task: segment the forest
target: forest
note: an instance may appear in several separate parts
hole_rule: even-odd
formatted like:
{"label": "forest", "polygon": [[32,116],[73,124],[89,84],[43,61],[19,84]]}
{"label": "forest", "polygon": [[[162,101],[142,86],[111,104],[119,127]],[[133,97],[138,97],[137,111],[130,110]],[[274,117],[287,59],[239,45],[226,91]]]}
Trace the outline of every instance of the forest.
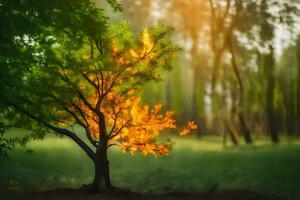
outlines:
{"label": "forest", "polygon": [[0,0],[0,200],[21,199],[79,199],[145,199],[258,200],[298,200],[300,196],[300,0],[46,0]]}

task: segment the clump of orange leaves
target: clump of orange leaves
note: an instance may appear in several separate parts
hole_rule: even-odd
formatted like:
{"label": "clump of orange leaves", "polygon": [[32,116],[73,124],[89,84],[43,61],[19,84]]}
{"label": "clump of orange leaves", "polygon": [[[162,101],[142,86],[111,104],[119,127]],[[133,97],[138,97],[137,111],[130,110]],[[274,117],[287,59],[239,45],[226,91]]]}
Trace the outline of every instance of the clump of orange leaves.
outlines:
{"label": "clump of orange leaves", "polygon": [[[158,142],[158,137],[166,129],[176,129],[176,122],[172,111],[163,112],[163,104],[157,104],[152,107],[142,103],[141,97],[138,95],[139,90],[133,86],[143,79],[142,75],[146,73],[151,74],[154,68],[152,60],[159,59],[156,53],[155,44],[151,39],[151,36],[146,28],[141,36],[141,48],[132,48],[125,50],[118,47],[116,43],[112,42],[111,55],[112,60],[117,67],[109,71],[104,72],[99,75],[91,74],[87,74],[85,78],[92,82],[97,91],[89,98],[90,105],[95,105],[99,104],[98,108],[98,112],[91,110],[91,106],[87,106],[85,102],[79,102],[78,107],[82,110],[81,114],[85,116],[86,128],[90,137],[89,139],[96,143],[100,143],[101,139],[107,140],[107,146],[118,146],[122,151],[134,154],[140,151],[145,157],[149,154],[155,155],[160,154],[164,155],[169,153],[173,144],[169,139],[165,142]],[[196,123],[192,121],[187,123],[187,126],[180,131],[181,136],[187,135],[192,130],[197,129]],[[130,89],[124,90],[124,84],[131,85]],[[106,120],[99,120],[99,113],[103,115]],[[140,62],[144,62],[143,65],[139,65]]]}
{"label": "clump of orange leaves", "polygon": [[[176,122],[172,111],[162,112],[163,104],[157,104],[150,108],[147,104],[142,104],[141,99],[138,95],[136,95],[134,89],[128,91],[124,96],[112,91],[108,93],[100,108],[105,117],[105,121],[107,129],[106,133],[99,132],[99,122],[96,117],[91,111],[87,117],[92,135],[93,139],[96,141],[100,140],[100,134],[105,134],[109,139],[108,145],[112,146],[114,145],[119,147],[123,152],[129,152],[133,155],[137,152],[141,152],[145,157],[149,154],[157,155],[158,154],[164,155],[170,152],[172,145],[171,139],[163,143],[158,143],[157,140],[160,134],[166,129],[176,129]],[[191,120],[180,132],[181,136],[187,135],[192,130],[197,129],[197,125]],[[87,108],[85,112],[89,112]]]}

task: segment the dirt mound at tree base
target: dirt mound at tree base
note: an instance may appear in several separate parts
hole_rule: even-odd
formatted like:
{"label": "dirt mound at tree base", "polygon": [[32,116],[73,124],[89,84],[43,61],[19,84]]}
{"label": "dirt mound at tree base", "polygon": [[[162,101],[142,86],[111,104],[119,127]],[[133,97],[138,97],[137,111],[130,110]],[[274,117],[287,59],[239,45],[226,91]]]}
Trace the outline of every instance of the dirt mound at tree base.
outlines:
{"label": "dirt mound at tree base", "polygon": [[138,193],[122,190],[116,190],[108,192],[101,193],[95,194],[89,194],[81,190],[75,189],[59,189],[51,191],[44,192],[28,195],[21,199],[28,200],[76,200],[125,200],[129,199],[136,200],[280,200],[280,198],[275,196],[250,191],[246,190],[234,190],[222,191],[210,193],[189,193],[177,192],[162,194],[146,194]]}

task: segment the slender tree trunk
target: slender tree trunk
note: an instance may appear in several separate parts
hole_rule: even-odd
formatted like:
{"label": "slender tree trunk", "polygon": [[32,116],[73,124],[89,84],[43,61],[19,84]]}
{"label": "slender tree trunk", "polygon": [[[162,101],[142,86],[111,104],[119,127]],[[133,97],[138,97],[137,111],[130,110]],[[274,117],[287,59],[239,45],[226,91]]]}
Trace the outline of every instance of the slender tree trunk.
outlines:
{"label": "slender tree trunk", "polygon": [[167,109],[171,109],[172,107],[172,94],[171,79],[170,74],[168,74],[166,86],[166,100],[165,98],[166,102],[166,105]]}
{"label": "slender tree trunk", "polygon": [[247,125],[244,115],[244,85],[237,65],[235,52],[232,43],[234,41],[230,40],[228,43],[231,54],[231,61],[234,71],[234,73],[237,79],[239,86],[238,85],[239,89],[238,106],[238,110],[237,108],[238,113],[238,117],[240,124],[241,131],[245,141],[247,144],[251,144],[253,141],[252,142],[252,137],[250,131],[250,130]]}
{"label": "slender tree trunk", "polygon": [[[193,78],[192,95],[192,118],[197,121],[198,121],[199,116],[198,111],[197,93],[197,71],[196,66],[193,66]],[[195,59],[194,57],[193,59]]]}
{"label": "slender tree trunk", "polygon": [[192,95],[192,107],[191,116],[196,122],[201,124],[201,125],[197,130],[198,135],[203,134],[206,132],[206,120],[205,111],[204,106],[205,108],[204,97],[204,88],[205,86],[203,82],[203,78],[199,76],[201,76],[201,66],[199,60],[200,59],[201,59],[198,48],[198,43],[199,39],[198,38],[197,33],[194,33],[192,39],[193,37],[193,43],[191,51],[192,61],[193,76]]}
{"label": "slender tree trunk", "polygon": [[300,36],[299,34],[297,41],[297,51],[296,49],[297,55],[296,53],[297,59],[297,79],[296,77],[297,84],[296,88],[297,86],[296,96],[297,94],[296,101],[296,115],[294,121],[295,124],[294,124],[296,132],[298,132],[295,134],[299,134],[300,132],[300,127],[299,123],[300,119]]}
{"label": "slender tree trunk", "polygon": [[[233,145],[237,146],[239,143],[238,138],[238,134],[236,130],[232,124],[234,123],[234,118],[233,120],[234,113],[234,109],[233,102],[232,104],[231,102],[229,111],[227,111],[226,106],[224,106],[221,112],[224,130],[223,128],[223,145],[226,146],[226,138],[229,133],[229,135],[231,140],[233,144]],[[226,99],[227,98],[226,93],[227,90],[225,85],[225,81],[223,79],[222,83],[223,91],[222,95],[222,99]],[[226,102],[227,101],[223,102],[226,103]],[[232,96],[232,93],[231,94]]]}
{"label": "slender tree trunk", "polygon": [[225,132],[223,138],[223,144],[225,147],[226,143],[226,137],[229,132],[229,134],[230,138],[233,144],[237,146],[238,145],[239,145],[238,137],[238,133],[237,132],[230,124],[230,122],[228,122],[225,118],[224,120]]}
{"label": "slender tree trunk", "polygon": [[266,99],[265,103],[270,133],[272,142],[274,143],[278,143],[279,141],[279,134],[277,121],[277,117],[275,111],[274,104],[275,86],[274,88],[275,83],[274,76],[274,69],[275,63],[274,58],[273,47],[271,46],[270,48],[271,52],[267,55],[266,55],[264,64],[266,79],[267,79],[266,92]]}
{"label": "slender tree trunk", "polygon": [[221,55],[217,52],[214,52],[213,65],[212,64],[213,68],[211,83],[210,91],[211,105],[211,116],[212,124],[219,124],[216,126],[210,127],[212,132],[217,132],[221,131],[219,126],[220,118],[221,118],[223,124],[224,124],[222,114],[222,106],[220,109],[219,94],[215,91],[216,83],[216,75],[218,70],[219,70],[221,63],[221,57],[218,56]]}
{"label": "slender tree trunk", "polygon": [[247,144],[251,144],[253,142],[251,134],[249,129],[246,124],[246,122],[242,113],[239,113],[239,120],[241,128],[241,130],[243,134],[244,139]]}
{"label": "slender tree trunk", "polygon": [[192,102],[192,119],[194,120],[201,125],[197,130],[198,135],[205,134],[207,129],[206,122],[207,124],[206,117],[205,109],[204,94],[205,96],[204,87],[204,83],[200,81],[201,77],[199,79],[199,67],[201,66],[193,66],[193,75]]}

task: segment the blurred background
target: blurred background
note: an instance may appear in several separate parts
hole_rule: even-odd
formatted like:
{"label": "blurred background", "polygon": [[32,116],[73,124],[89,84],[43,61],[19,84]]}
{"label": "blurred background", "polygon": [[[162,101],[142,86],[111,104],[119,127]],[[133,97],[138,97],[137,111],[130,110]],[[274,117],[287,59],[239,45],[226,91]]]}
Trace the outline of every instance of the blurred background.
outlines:
{"label": "blurred background", "polygon": [[[123,13],[115,13],[106,6],[106,11],[113,21],[121,22],[125,20],[131,24],[134,31],[138,33],[146,27],[161,24],[174,27],[173,41],[181,47],[182,51],[178,53],[177,59],[172,63],[172,70],[163,73],[164,82],[145,85],[144,100],[148,103],[163,102],[168,109],[174,110],[178,121],[182,122],[193,119],[198,123],[198,135],[210,134],[227,136],[236,144],[243,140],[249,143],[259,136],[270,136],[273,142],[279,142],[278,135],[294,136],[300,133],[300,21],[299,17],[300,2],[296,0],[254,0],[238,1],[220,0],[122,0]],[[97,5],[102,8],[106,5],[96,0]]]}

